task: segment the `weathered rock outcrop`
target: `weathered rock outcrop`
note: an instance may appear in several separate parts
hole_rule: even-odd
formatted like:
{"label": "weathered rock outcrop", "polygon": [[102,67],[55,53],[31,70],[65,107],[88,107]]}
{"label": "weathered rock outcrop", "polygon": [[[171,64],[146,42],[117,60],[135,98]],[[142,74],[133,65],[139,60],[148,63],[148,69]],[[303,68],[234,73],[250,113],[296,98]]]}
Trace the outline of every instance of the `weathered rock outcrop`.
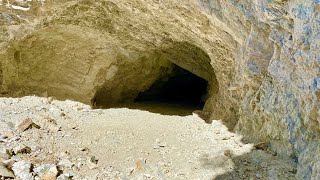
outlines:
{"label": "weathered rock outcrop", "polygon": [[298,0],[280,1],[248,1],[216,1],[202,2],[202,4],[215,21],[224,22],[226,29],[242,47],[237,58],[238,67],[237,76],[238,88],[237,92],[241,93],[241,100],[239,106],[239,119],[236,130],[253,138],[271,142],[271,147],[277,151],[279,155],[288,155],[296,160],[298,167],[298,179],[319,179],[320,169],[320,143],[319,139],[320,121],[319,111],[320,107],[319,99],[320,51],[319,21],[320,17],[320,1],[302,1]]}
{"label": "weathered rock outcrop", "polygon": [[21,9],[2,2],[0,18],[0,82],[2,86],[2,92],[25,94],[48,94],[62,99],[69,98],[88,103],[115,103],[134,99],[138,93],[146,90],[158,79],[171,72],[173,63],[207,80],[210,86],[205,110],[212,113],[212,118],[220,118],[235,126],[235,130],[245,135],[248,139],[258,142],[265,141],[270,143],[270,147],[281,156],[290,156],[296,161],[298,168],[297,179],[319,179],[320,173],[320,102],[320,78],[319,74],[320,52],[320,0],[255,0],[238,1],[234,0],[188,0],[181,2],[170,0],[152,0],[62,1],[48,1],[43,5],[37,1]]}

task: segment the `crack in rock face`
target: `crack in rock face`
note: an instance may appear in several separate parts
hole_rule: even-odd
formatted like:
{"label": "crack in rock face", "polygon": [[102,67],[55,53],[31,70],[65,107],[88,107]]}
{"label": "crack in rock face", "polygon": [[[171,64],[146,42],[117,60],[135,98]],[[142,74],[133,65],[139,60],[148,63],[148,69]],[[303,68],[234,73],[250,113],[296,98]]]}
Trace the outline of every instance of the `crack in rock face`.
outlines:
{"label": "crack in rock face", "polygon": [[[188,0],[181,2],[170,0],[114,0],[102,1],[74,0],[70,1],[62,0],[48,1],[0,1],[0,94],[14,97],[33,94],[44,96],[53,96],[59,99],[72,99],[97,107],[111,107],[117,104],[132,102],[143,99],[156,99],[166,94],[165,87],[174,88],[174,84],[186,82],[201,89],[201,93],[195,96],[200,107],[209,119],[222,119],[229,128],[243,135],[246,140],[257,143],[268,142],[268,147],[280,156],[293,158],[298,168],[296,179],[320,179],[320,105],[319,101],[320,81],[320,24],[320,2],[316,0],[245,0],[241,1],[225,0]],[[187,81],[188,77],[198,79]],[[188,99],[188,94],[180,99]],[[185,76],[180,75],[183,70]]]}

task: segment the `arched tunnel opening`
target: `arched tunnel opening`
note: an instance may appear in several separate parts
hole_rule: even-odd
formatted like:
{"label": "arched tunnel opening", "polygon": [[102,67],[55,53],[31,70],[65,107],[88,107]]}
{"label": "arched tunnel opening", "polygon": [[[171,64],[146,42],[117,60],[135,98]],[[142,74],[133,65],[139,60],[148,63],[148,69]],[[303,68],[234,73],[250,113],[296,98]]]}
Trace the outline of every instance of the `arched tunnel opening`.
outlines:
{"label": "arched tunnel opening", "polygon": [[206,52],[200,48],[192,44],[185,42],[177,42],[163,49],[158,49],[149,53],[142,55],[132,63],[115,64],[105,71],[107,76],[111,75],[113,76],[96,89],[95,95],[91,101],[94,108],[117,108],[125,107],[135,109],[145,110],[156,113],[176,115],[189,115],[196,110],[206,110],[212,104],[212,98],[219,94],[219,87],[211,62],[210,58]]}
{"label": "arched tunnel opening", "polygon": [[177,105],[193,107],[198,109],[202,109],[205,103],[207,95],[208,83],[206,80],[174,64],[173,70],[168,76],[161,78],[154,82],[152,86],[147,90],[143,92],[139,93],[139,95],[135,98],[134,102],[143,103],[143,102],[152,103],[157,103],[173,105]]}

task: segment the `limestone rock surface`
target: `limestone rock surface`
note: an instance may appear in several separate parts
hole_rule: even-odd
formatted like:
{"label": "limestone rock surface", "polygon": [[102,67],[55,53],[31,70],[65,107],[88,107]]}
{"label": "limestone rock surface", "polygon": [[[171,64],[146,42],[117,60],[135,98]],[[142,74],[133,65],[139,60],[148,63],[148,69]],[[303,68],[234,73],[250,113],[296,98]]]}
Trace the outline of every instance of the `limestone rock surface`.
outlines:
{"label": "limestone rock surface", "polygon": [[68,1],[62,0],[50,1],[29,1],[23,4],[12,1],[0,1],[0,93],[4,95],[22,95],[33,94],[54,96],[59,99],[71,99],[94,105],[132,101],[139,93],[148,89],[156,80],[169,74],[175,64],[209,81],[209,94],[204,109],[211,113],[212,119],[222,119],[252,142],[270,142],[271,148],[280,156],[291,157],[298,165],[297,179],[319,179],[320,173],[320,51],[320,0],[187,0],[183,1],[165,0],[114,0],[102,1],[76,0]]}

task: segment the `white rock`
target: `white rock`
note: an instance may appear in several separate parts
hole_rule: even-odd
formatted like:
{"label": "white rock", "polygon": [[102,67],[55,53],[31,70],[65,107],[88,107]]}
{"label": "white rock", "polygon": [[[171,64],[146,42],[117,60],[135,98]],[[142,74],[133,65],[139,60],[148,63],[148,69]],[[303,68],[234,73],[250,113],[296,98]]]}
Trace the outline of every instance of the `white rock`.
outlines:
{"label": "white rock", "polygon": [[34,172],[42,179],[56,179],[56,178],[58,174],[58,170],[56,166],[57,165],[49,164],[43,164],[45,165],[38,166],[38,167],[34,169]]}
{"label": "white rock", "polygon": [[96,169],[97,168],[97,164],[90,162],[87,163],[87,164],[90,170],[91,169]]}
{"label": "white rock", "polygon": [[12,169],[16,177],[20,178],[22,180],[34,180],[34,178],[32,174],[30,173],[32,164],[30,163],[32,162],[26,161],[21,161],[14,163]]}
{"label": "white rock", "polygon": [[144,174],[144,176],[143,174],[144,178],[148,179],[152,179],[154,177],[149,174]]}
{"label": "white rock", "polygon": [[56,178],[58,179],[56,180],[69,180],[72,178],[67,176],[68,175],[62,174]]}
{"label": "white rock", "polygon": [[8,140],[7,141],[8,137],[8,136],[0,134],[0,142],[7,142]]}
{"label": "white rock", "polygon": [[51,104],[54,99],[53,97],[48,97],[47,99],[47,103],[50,104]]}
{"label": "white rock", "polygon": [[60,167],[65,167],[70,168],[75,164],[70,161],[71,160],[65,159],[61,159],[63,160],[59,161],[57,165]]}

